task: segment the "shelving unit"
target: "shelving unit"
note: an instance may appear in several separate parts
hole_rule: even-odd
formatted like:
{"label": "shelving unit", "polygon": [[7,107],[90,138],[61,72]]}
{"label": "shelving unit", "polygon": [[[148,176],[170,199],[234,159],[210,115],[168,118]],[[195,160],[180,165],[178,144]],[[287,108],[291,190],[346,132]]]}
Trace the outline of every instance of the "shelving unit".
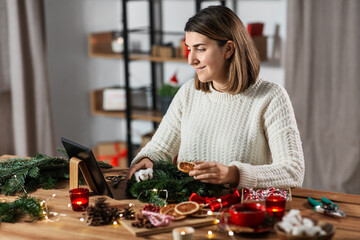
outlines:
{"label": "shelving unit", "polygon": [[[147,32],[149,36],[150,47],[156,44],[162,44],[162,38],[158,36],[165,34],[159,27],[159,19],[156,19],[157,14],[161,13],[161,4],[158,3],[166,0],[142,0],[148,2],[149,16],[149,27],[142,29],[128,29],[127,4],[135,0],[122,0],[122,20],[124,44],[124,50],[122,54],[114,53],[111,48],[112,32],[90,33],[88,37],[89,42],[88,51],[89,56],[97,58],[122,59],[124,63],[124,70],[126,97],[126,111],[105,111],[102,107],[102,89],[94,90],[90,93],[91,113],[93,114],[111,117],[126,118],[126,138],[128,150],[128,156],[129,162],[133,157],[131,127],[132,120],[142,120],[154,122],[154,128],[161,122],[162,116],[158,110],[156,105],[157,101],[156,97],[157,81],[158,76],[162,76],[162,63],[167,62],[187,63],[187,58],[163,57],[157,57],[153,56],[149,53],[131,53],[129,50],[129,34],[137,32]],[[151,84],[152,106],[151,110],[138,110],[131,107],[131,95],[129,71],[129,63],[132,61],[140,61],[148,61],[151,65]],[[195,7],[195,11],[201,10],[201,3],[206,0],[194,0]],[[223,6],[227,1],[219,1]]]}

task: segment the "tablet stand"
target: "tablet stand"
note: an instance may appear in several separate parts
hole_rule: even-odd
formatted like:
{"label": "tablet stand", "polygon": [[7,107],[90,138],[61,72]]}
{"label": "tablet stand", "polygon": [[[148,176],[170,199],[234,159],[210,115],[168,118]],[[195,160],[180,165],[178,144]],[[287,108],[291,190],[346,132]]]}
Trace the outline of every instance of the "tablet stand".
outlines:
{"label": "tablet stand", "polygon": [[96,192],[97,192],[97,189],[95,184],[86,165],[81,159],[74,157],[73,156],[70,160],[69,167],[70,171],[69,175],[70,179],[70,190],[74,189],[79,187],[79,167],[87,184],[88,185],[90,189]]}

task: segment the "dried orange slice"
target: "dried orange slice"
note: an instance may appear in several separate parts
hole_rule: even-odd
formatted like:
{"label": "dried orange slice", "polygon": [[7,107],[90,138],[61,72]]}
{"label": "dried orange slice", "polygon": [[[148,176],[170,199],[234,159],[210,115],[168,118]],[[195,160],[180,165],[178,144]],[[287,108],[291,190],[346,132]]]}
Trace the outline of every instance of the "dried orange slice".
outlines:
{"label": "dried orange slice", "polygon": [[185,201],[187,202],[183,202],[176,205],[174,209],[176,210],[174,211],[181,215],[190,215],[198,211],[200,208],[199,204],[195,202],[191,201]]}
{"label": "dried orange slice", "polygon": [[175,221],[181,220],[187,217],[185,216],[187,215],[181,215],[176,212],[175,213],[175,208],[171,208],[173,209],[168,209],[164,214],[166,215],[173,216]]}
{"label": "dried orange slice", "polygon": [[194,170],[195,163],[191,162],[178,162],[177,167],[180,171],[187,173],[188,173],[193,170]]}
{"label": "dried orange slice", "polygon": [[192,214],[191,213],[191,217],[203,218],[208,216],[208,211],[205,209],[199,209],[198,211]]}
{"label": "dried orange slice", "polygon": [[160,214],[166,214],[164,213],[171,209],[174,209],[177,204],[168,204],[168,205],[161,207],[159,211]]}

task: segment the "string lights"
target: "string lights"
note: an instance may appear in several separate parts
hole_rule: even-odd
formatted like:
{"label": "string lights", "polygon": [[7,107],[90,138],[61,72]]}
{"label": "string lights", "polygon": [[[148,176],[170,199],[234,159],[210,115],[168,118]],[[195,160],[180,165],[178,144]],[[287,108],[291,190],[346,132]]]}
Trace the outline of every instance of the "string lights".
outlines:
{"label": "string lights", "polygon": [[57,194],[52,194],[51,197],[47,198],[47,200],[43,200],[40,204],[43,208],[44,210],[43,212],[45,220],[49,221],[50,222],[55,222],[60,220],[62,216],[63,217],[67,215],[65,214],[60,213],[56,212],[53,212],[49,211],[48,205],[49,201],[55,199],[56,195]]}

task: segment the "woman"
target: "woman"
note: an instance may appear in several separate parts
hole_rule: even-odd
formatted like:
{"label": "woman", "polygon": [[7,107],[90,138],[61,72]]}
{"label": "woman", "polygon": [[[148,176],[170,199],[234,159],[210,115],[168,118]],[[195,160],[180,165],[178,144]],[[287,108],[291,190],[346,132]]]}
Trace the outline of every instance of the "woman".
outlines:
{"label": "woman", "polygon": [[202,10],[187,21],[185,28],[185,38],[189,53],[188,62],[196,71],[195,78],[185,83],[174,98],[167,112],[152,139],[139,153],[132,162],[128,177],[132,176],[137,170],[152,168],[154,161],[173,159],[178,154],[178,161],[192,161],[196,162],[195,170],[188,174],[203,182],[219,184],[235,184],[238,188],[245,187],[293,187],[302,185],[304,174],[304,163],[302,146],[294,114],[289,97],[284,89],[276,84],[265,81],[258,77],[260,66],[259,57],[251,39],[242,23],[235,13],[226,7],[220,6],[212,6]]}

